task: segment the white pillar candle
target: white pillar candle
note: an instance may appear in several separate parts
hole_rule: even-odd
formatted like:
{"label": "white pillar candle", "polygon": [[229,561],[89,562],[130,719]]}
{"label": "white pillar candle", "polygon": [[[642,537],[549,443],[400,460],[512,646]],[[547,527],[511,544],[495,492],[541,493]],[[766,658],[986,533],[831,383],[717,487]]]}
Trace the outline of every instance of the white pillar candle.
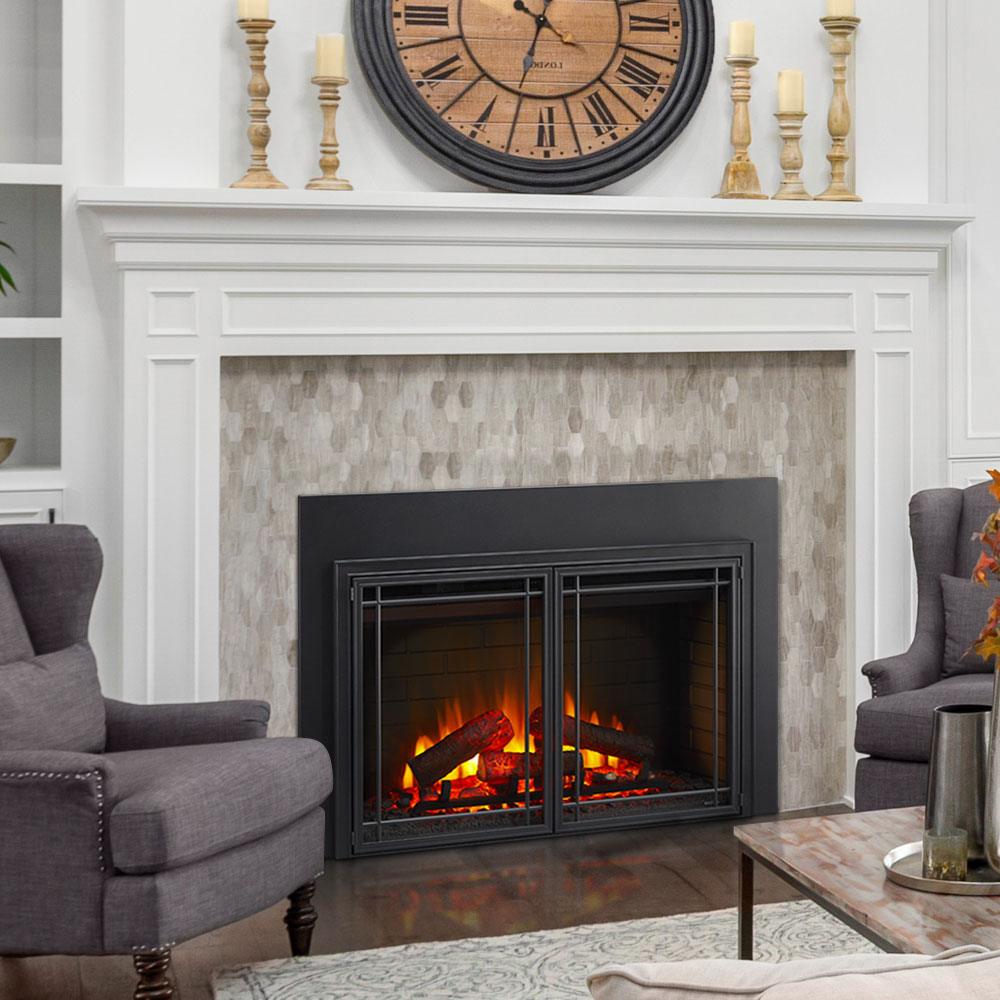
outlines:
{"label": "white pillar candle", "polygon": [[730,26],[729,55],[735,56],[753,57],[755,45],[755,27],[753,22],[747,21],[733,21]]}
{"label": "white pillar candle", "polygon": [[239,19],[269,19],[269,0],[238,0],[238,15]]}
{"label": "white pillar candle", "polygon": [[344,77],[345,69],[345,39],[343,34],[317,35],[316,44],[316,70],[315,75],[319,77]]}
{"label": "white pillar candle", "polygon": [[804,112],[804,75],[801,71],[793,70],[783,70],[778,73],[778,112],[795,112],[800,113]]}
{"label": "white pillar candle", "polygon": [[827,0],[827,16],[832,17],[851,17],[855,16],[855,0]]}

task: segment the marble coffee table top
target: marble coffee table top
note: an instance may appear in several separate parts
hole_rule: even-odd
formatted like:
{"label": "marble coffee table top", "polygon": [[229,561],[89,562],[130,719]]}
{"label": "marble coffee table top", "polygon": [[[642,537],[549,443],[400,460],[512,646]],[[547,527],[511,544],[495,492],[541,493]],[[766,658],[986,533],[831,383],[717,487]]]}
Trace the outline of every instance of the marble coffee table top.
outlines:
{"label": "marble coffee table top", "polygon": [[777,821],[736,827],[734,833],[746,852],[774,867],[788,882],[799,886],[837,912],[847,915],[905,953],[932,954],[965,944],[977,944],[1000,951],[1000,897],[942,895],[911,890],[890,881],[884,875],[883,856],[896,846],[921,839],[923,828],[923,807]]}

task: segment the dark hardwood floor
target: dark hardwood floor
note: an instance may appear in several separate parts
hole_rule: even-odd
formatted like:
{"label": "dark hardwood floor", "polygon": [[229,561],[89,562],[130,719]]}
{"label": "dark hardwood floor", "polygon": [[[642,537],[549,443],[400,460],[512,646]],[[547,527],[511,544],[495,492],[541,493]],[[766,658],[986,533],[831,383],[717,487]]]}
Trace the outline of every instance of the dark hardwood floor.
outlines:
{"label": "dark hardwood floor", "polygon": [[[320,915],[313,940],[313,955],[430,940],[447,940],[717,909],[736,905],[736,850],[731,821],[699,824],[392,856],[344,862],[329,861],[313,901]],[[130,957],[62,957],[0,958],[0,997],[4,1000],[130,1000],[135,983]],[[180,1000],[210,1000],[210,974],[213,968],[289,956],[288,940],[282,920],[285,906],[279,906],[179,946],[174,952],[173,973]],[[754,882],[758,902],[775,902],[797,897],[786,884],[762,870]],[[794,814],[813,815],[844,811],[846,807],[833,807]]]}

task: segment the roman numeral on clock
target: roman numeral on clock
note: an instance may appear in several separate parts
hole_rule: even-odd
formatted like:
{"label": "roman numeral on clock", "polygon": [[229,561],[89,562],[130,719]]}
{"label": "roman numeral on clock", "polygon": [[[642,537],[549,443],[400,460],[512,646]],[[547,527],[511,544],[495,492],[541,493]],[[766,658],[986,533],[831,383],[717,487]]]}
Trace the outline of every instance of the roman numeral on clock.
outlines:
{"label": "roman numeral on clock", "polygon": [[548,157],[551,149],[555,147],[554,106],[547,106],[539,110],[536,147],[544,149],[544,156]]}
{"label": "roman numeral on clock", "polygon": [[418,4],[404,4],[404,23],[409,26],[449,26],[449,8],[445,6],[438,6]]}
{"label": "roman numeral on clock", "polygon": [[599,138],[612,131],[619,124],[599,92],[594,91],[583,103],[584,109],[597,136]]}
{"label": "roman numeral on clock", "polygon": [[479,131],[485,130],[488,121],[493,112],[496,102],[495,96],[486,106],[475,121],[469,134],[471,138],[475,138]]}
{"label": "roman numeral on clock", "polygon": [[450,57],[429,68],[422,73],[422,79],[417,82],[417,87],[426,86],[431,89],[452,76],[462,68],[462,61],[459,54],[455,54]]}
{"label": "roman numeral on clock", "polygon": [[667,14],[659,17],[647,17],[629,13],[629,21],[628,30],[639,32],[669,32],[674,27],[680,26],[678,22],[671,23],[671,15]]}
{"label": "roman numeral on clock", "polygon": [[629,55],[625,55],[615,74],[617,78],[628,86],[644,100],[648,100],[652,95],[660,75],[653,69]]}

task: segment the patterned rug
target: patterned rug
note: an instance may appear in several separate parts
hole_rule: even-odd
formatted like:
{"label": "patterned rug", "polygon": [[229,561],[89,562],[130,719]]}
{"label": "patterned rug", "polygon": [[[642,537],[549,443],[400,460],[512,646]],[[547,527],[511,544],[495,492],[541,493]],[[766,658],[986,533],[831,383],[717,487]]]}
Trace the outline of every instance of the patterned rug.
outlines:
{"label": "patterned rug", "polygon": [[[735,910],[728,910],[582,926],[497,937],[414,944],[306,958],[272,961],[215,972],[213,978],[216,1000],[420,1000],[480,1000],[484,997],[502,997],[506,1000],[585,1000],[590,996],[585,984],[587,974],[604,965],[646,961],[736,956],[737,925]],[[756,958],[769,961],[875,951],[879,949],[809,901],[796,901],[755,907]]]}

